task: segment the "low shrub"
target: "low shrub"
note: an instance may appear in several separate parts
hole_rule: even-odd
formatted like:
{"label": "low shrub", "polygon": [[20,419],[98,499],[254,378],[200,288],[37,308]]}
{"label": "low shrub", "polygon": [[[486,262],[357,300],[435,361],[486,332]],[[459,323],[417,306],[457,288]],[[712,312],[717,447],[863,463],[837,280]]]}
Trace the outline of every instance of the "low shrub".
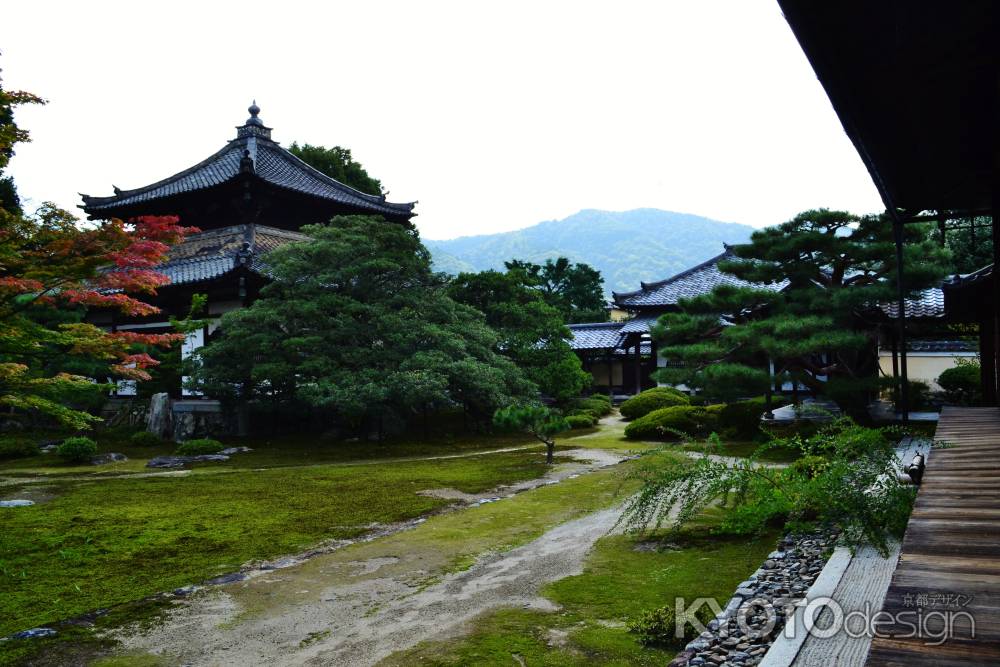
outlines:
{"label": "low shrub", "polygon": [[909,394],[909,402],[910,410],[928,410],[934,407],[931,388],[928,382],[920,380],[908,380]]}
{"label": "low shrub", "polygon": [[601,396],[599,399],[596,395],[591,397],[574,399],[570,402],[568,407],[573,412],[584,411],[590,411],[599,417],[605,416],[611,413],[612,407],[609,398]]}
{"label": "low shrub", "polygon": [[694,437],[706,435],[716,429],[721,406],[711,406],[705,407],[681,405],[655,410],[629,423],[625,430],[625,437],[630,439],[653,440],[679,440],[682,434]]}
{"label": "low shrub", "polygon": [[64,440],[56,450],[59,457],[68,462],[77,463],[89,462],[97,453],[97,446],[94,440],[87,437],[79,436],[81,437],[71,437]]}
{"label": "low shrub", "polygon": [[209,438],[189,440],[180,444],[175,451],[176,454],[181,455],[193,456],[219,453],[225,446],[217,440]]}
{"label": "low shrub", "polygon": [[[719,427],[725,437],[737,439],[752,439],[762,434],[760,428],[761,418],[766,408],[766,400],[763,396],[752,399],[724,404],[719,413]],[[785,403],[783,399],[772,400],[772,409],[779,407]]]}
{"label": "low shrub", "polygon": [[163,444],[163,440],[155,434],[147,431],[139,431],[132,434],[129,438],[129,443],[134,446],[154,446]]}
{"label": "low shrub", "polygon": [[981,370],[979,364],[965,363],[945,370],[937,379],[937,383],[945,391],[945,397],[949,402],[961,405],[973,405],[979,402],[981,398]]}
{"label": "low shrub", "polygon": [[639,418],[655,410],[663,408],[690,404],[689,398],[683,393],[673,388],[667,387],[658,387],[644,391],[637,395],[630,398],[621,404],[619,408],[622,415],[627,419],[631,420]]}
{"label": "low shrub", "polygon": [[[699,633],[696,627],[687,621],[684,625],[683,631],[679,637],[676,628],[676,612],[673,606],[669,605],[644,612],[640,618],[628,624],[627,629],[636,636],[641,644],[660,646],[669,648],[680,649],[695,638]],[[714,617],[711,608],[706,604],[699,608],[695,615],[702,625],[707,625]]]}
{"label": "low shrub", "polygon": [[566,422],[570,427],[572,429],[580,429],[593,427],[596,421],[591,415],[578,413],[569,415],[565,418]]}
{"label": "low shrub", "polygon": [[21,438],[0,438],[0,460],[6,460],[34,456],[39,454],[39,448],[34,442]]}

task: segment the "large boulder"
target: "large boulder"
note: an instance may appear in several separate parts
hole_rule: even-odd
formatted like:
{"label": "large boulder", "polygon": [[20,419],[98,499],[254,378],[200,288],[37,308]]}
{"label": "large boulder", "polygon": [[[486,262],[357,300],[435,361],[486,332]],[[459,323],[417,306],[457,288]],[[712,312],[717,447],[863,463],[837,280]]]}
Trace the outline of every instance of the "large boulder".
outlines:
{"label": "large boulder", "polygon": [[169,438],[171,434],[173,426],[171,416],[171,408],[169,394],[165,392],[153,394],[150,400],[150,404],[147,419],[147,431],[152,433],[163,439]]}

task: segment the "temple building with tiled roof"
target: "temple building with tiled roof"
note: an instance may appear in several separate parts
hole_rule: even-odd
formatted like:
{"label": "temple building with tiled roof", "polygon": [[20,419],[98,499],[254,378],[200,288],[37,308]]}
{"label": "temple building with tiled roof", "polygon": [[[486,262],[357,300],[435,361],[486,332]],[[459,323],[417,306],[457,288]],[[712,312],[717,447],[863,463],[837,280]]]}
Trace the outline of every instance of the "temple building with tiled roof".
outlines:
{"label": "temple building with tiled roof", "polygon": [[737,258],[726,245],[724,252],[664,280],[640,284],[640,289],[631,292],[613,293],[612,307],[617,310],[627,312],[631,317],[623,322],[616,322],[568,325],[574,337],[570,344],[580,356],[585,368],[593,374],[595,387],[616,394],[633,394],[656,385],[649,377],[665,361],[657,355],[656,345],[650,334],[651,328],[662,314],[678,310],[678,303],[681,299],[697,297],[709,293],[717,286],[724,285],[780,290],[785,287],[785,283],[770,285],[751,283],[720,271],[719,262]]}
{"label": "temple building with tiled roof", "polygon": [[[260,110],[255,103],[249,109],[250,117],[237,130],[237,135],[220,150],[190,168],[155,183],[130,190],[115,189],[115,195],[104,197],[84,195],[82,208],[91,219],[128,219],[144,215],[177,215],[181,223],[201,229],[170,249],[166,263],[154,268],[171,279],[151,301],[162,313],[148,318],[126,318],[109,311],[91,311],[89,321],[115,331],[138,330],[149,333],[171,331],[169,317],[184,317],[189,311],[194,293],[207,295],[206,327],[189,335],[180,352],[184,358],[209,341],[216,332],[221,314],[250,305],[268,280],[267,254],[284,244],[309,240],[300,230],[305,225],[325,222],[337,215],[372,215],[397,224],[410,224],[414,203],[390,203],[382,196],[363,193],[317,171],[274,141],[259,115]],[[134,385],[120,383],[118,395],[134,394]],[[178,382],[176,393],[193,399],[189,391],[182,392]]]}
{"label": "temple building with tiled roof", "polygon": [[383,196],[363,193],[324,174],[302,161],[271,138],[272,129],[265,126],[259,116],[260,108],[255,103],[249,107],[250,116],[242,126],[237,127],[237,136],[211,156],[187,169],[155,183],[130,190],[115,189],[113,196],[97,197],[84,194],[82,208],[91,219],[130,218],[141,215],[178,215],[182,224],[196,226],[203,230],[240,224],[258,223],[278,228],[298,230],[304,224],[325,222],[335,215],[347,214],[380,215],[393,221],[408,222],[414,215],[414,203],[390,203]]}

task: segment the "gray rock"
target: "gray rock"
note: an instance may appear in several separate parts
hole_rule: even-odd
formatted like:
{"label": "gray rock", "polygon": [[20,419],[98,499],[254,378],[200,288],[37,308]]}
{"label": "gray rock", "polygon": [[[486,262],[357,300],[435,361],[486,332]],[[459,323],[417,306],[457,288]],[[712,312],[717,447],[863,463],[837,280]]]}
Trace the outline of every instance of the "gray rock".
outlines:
{"label": "gray rock", "polygon": [[92,465],[101,465],[110,463],[127,461],[129,459],[124,454],[118,453],[106,453],[94,457],[90,460]]}
{"label": "gray rock", "polygon": [[5,507],[22,507],[34,505],[34,501],[25,499],[14,499],[10,500],[0,500],[0,508]]}
{"label": "gray rock", "polygon": [[205,454],[207,455],[187,456],[165,456],[155,457],[147,462],[146,467],[153,468],[180,468],[187,464],[195,462],[215,462],[228,461],[230,457],[222,454]]}
{"label": "gray rock", "polygon": [[220,454],[230,456],[239,453],[245,453],[254,451],[251,448],[243,446],[237,446],[224,449],[219,452]]}
{"label": "gray rock", "polygon": [[166,439],[170,437],[172,431],[170,399],[168,393],[164,392],[155,394],[151,398],[147,418],[147,430],[161,438]]}
{"label": "gray rock", "polygon": [[206,581],[205,584],[212,585],[217,585],[241,581],[247,578],[245,574],[237,572],[220,576]]}
{"label": "gray rock", "polygon": [[49,637],[58,634],[54,629],[41,627],[42,628],[35,628],[18,632],[11,635],[10,637],[14,639],[29,639]]}
{"label": "gray rock", "polygon": [[179,412],[173,415],[173,438],[175,442],[183,442],[197,437],[197,419],[195,413],[191,412]]}

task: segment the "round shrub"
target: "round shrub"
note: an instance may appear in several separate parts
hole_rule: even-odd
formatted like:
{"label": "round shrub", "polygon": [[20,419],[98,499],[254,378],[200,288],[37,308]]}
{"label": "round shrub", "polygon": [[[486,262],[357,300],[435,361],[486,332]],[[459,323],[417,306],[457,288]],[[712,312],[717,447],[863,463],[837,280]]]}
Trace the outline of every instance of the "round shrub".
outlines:
{"label": "round shrub", "polygon": [[79,463],[89,462],[97,453],[97,446],[94,440],[83,436],[67,438],[62,442],[56,450],[58,455],[64,460],[68,462]]}
{"label": "round shrub", "polygon": [[[699,634],[697,628],[690,623],[684,623],[682,636],[677,636],[675,619],[676,615],[675,608],[671,606],[666,606],[644,612],[640,618],[630,623],[627,627],[630,632],[636,635],[640,643],[647,645],[655,645],[678,649],[682,648]],[[702,605],[694,615],[702,625],[706,625],[715,617],[708,605]]]}
{"label": "round shrub", "polygon": [[177,448],[175,453],[179,455],[195,456],[199,455],[216,454],[220,452],[225,447],[222,443],[214,439],[206,438],[189,440],[180,444]]}
{"label": "round shrub", "polygon": [[976,364],[963,364],[943,371],[937,380],[937,384],[943,389],[949,401],[964,405],[973,404],[979,400],[981,389],[980,365]]}
{"label": "round shrub", "polygon": [[571,429],[576,429],[589,428],[594,426],[596,420],[589,414],[572,414],[564,418]]}
{"label": "round shrub", "polygon": [[690,404],[688,397],[677,389],[666,387],[658,387],[644,391],[637,395],[630,398],[621,404],[619,408],[622,415],[627,419],[631,420],[639,418],[655,410],[663,408]]}
{"label": "round shrub", "polygon": [[[724,404],[719,409],[719,427],[727,437],[742,439],[751,439],[760,434],[760,424],[761,418],[766,408],[766,403],[763,397],[753,399]],[[777,408],[777,403],[772,405]]]}
{"label": "round shrub", "polygon": [[147,431],[139,431],[132,434],[129,438],[130,444],[134,446],[154,446],[163,444],[163,440],[155,434]]}
{"label": "round shrub", "polygon": [[655,410],[629,423],[625,430],[625,438],[647,440],[679,440],[682,434],[694,437],[704,436],[716,429],[719,411],[716,406],[703,407],[683,405]]}
{"label": "round shrub", "polygon": [[569,408],[574,411],[589,411],[600,417],[611,413],[612,407],[609,399],[603,396],[599,398],[595,396],[584,398],[577,398],[570,402]]}

